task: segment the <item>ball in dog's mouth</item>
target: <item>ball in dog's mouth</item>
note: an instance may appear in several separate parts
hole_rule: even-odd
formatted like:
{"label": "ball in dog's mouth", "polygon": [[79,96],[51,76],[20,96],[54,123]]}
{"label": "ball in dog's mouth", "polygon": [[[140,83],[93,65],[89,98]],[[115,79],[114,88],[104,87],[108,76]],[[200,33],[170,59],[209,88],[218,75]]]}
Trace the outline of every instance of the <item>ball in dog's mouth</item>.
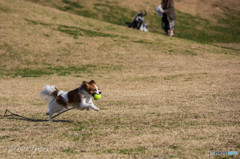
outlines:
{"label": "ball in dog's mouth", "polygon": [[99,100],[101,98],[101,94],[94,94],[93,96],[95,100]]}

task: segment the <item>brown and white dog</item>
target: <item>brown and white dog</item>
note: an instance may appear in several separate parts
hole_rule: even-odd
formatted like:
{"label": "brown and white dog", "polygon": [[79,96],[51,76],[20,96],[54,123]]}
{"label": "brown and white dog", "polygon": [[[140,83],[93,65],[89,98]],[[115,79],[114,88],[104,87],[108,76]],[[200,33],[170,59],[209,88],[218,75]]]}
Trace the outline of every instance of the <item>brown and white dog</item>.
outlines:
{"label": "brown and white dog", "polygon": [[41,90],[40,96],[48,102],[48,112],[45,114],[49,115],[49,121],[52,121],[52,115],[55,113],[61,112],[65,110],[70,106],[75,107],[82,110],[87,108],[87,110],[92,109],[96,111],[100,111],[98,107],[94,105],[92,101],[94,94],[101,94],[100,90],[97,86],[95,81],[91,80],[90,82],[83,81],[81,86],[71,91],[67,92],[59,90],[54,86],[46,85],[42,91]]}

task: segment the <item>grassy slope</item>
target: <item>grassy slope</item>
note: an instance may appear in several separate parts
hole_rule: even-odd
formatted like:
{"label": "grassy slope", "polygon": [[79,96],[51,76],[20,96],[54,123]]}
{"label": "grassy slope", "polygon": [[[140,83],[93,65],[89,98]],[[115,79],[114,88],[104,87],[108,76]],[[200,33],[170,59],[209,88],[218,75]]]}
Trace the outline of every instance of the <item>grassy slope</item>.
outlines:
{"label": "grassy slope", "polygon": [[[204,13],[190,14],[182,11],[182,10],[185,6],[193,7],[187,2],[183,3],[176,1],[177,18],[176,23],[175,33],[176,37],[197,41],[203,43],[240,43],[239,33],[240,34],[239,24],[240,26],[240,14],[239,10],[228,8],[232,6],[226,5],[217,1],[211,3],[207,2],[205,6],[204,6],[204,2],[199,2],[199,7],[203,7],[208,8],[208,10],[203,9]],[[148,14],[145,19],[149,27],[149,31],[152,32],[163,34],[163,32],[160,27],[161,25],[161,18],[159,17],[154,9],[159,2],[157,1],[147,2],[149,1],[143,1],[140,3],[135,3],[131,1],[125,0],[120,2],[116,0],[106,1],[91,1],[83,0],[79,1],[67,0],[60,0],[48,2],[44,1],[36,0],[30,0],[41,4],[54,7],[64,11],[91,18],[97,19],[119,25],[125,26],[125,22],[130,22],[139,9],[143,9],[147,10]],[[212,18],[205,19],[200,16],[203,15],[209,14]],[[214,8],[219,8],[225,14],[221,14],[217,12],[212,13],[217,9]],[[193,2],[194,5],[197,2]],[[199,10],[198,8],[195,9]],[[240,47],[233,47],[236,48]]]}
{"label": "grassy slope", "polygon": [[57,118],[57,122],[31,122],[23,120],[12,120],[1,117],[0,150],[0,156],[12,158],[17,157],[26,158],[35,157],[44,158],[47,154],[53,157],[64,158],[80,157],[85,158],[143,157],[178,158],[207,158],[211,149],[216,150],[229,149],[240,150],[239,113],[239,81],[239,51],[221,48],[177,38],[171,38],[155,33],[143,33],[120,26],[78,16],[22,0],[16,0],[14,4],[10,1],[0,2],[1,23],[0,28],[1,35],[0,40],[0,113],[3,114],[6,109],[29,117],[45,119],[45,102],[40,99],[38,95],[43,85],[50,83],[63,90],[69,90],[77,87],[84,80],[95,79],[99,84],[103,92],[103,98],[95,103],[101,108],[100,112],[71,111]]}

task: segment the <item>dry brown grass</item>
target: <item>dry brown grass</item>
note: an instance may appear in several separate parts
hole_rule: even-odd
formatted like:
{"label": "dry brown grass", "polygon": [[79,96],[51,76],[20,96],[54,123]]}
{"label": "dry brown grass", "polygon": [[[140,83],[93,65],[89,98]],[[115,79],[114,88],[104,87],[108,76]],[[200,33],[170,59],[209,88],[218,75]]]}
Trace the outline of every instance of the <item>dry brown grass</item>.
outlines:
{"label": "dry brown grass", "polygon": [[[70,111],[56,118],[56,122],[33,122],[24,120],[0,117],[0,158],[45,158],[49,155],[53,158],[200,158],[208,158],[210,150],[240,150],[240,126],[239,112],[240,96],[239,77],[240,57],[238,51],[200,44],[185,40],[174,38],[170,38],[157,34],[139,32],[130,29],[69,14],[50,8],[41,6],[21,0],[17,0],[13,3],[9,1],[0,1],[1,11],[0,61],[1,70],[6,70],[20,68],[45,69],[50,63],[52,67],[65,66],[97,65],[102,69],[94,71],[64,76],[53,75],[27,78],[6,76],[0,76],[0,115],[7,109],[25,116],[37,119],[45,119],[46,103],[39,97],[39,93],[45,84],[52,84],[63,90],[70,90],[75,88],[84,80],[95,79],[103,91],[102,99],[94,103],[102,110],[98,112],[90,111]],[[117,37],[92,37],[80,36],[76,39],[69,35],[57,30],[57,26],[61,25],[74,26],[95,31],[118,35]],[[53,25],[32,24],[29,20],[40,23]],[[102,24],[95,27],[95,23]]]}

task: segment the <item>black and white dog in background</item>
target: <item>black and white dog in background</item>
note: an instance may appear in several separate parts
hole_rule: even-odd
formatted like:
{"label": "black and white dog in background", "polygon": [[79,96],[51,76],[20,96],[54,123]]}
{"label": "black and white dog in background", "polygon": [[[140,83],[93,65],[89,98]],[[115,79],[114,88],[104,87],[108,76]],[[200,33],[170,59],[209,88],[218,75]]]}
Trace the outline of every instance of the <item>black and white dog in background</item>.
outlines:
{"label": "black and white dog in background", "polygon": [[146,14],[148,13],[144,10],[145,11],[140,10],[134,18],[132,22],[132,23],[127,22],[126,25],[127,23],[128,27],[140,30],[146,32],[148,32],[148,28],[147,25],[144,20],[144,16],[148,15]]}

